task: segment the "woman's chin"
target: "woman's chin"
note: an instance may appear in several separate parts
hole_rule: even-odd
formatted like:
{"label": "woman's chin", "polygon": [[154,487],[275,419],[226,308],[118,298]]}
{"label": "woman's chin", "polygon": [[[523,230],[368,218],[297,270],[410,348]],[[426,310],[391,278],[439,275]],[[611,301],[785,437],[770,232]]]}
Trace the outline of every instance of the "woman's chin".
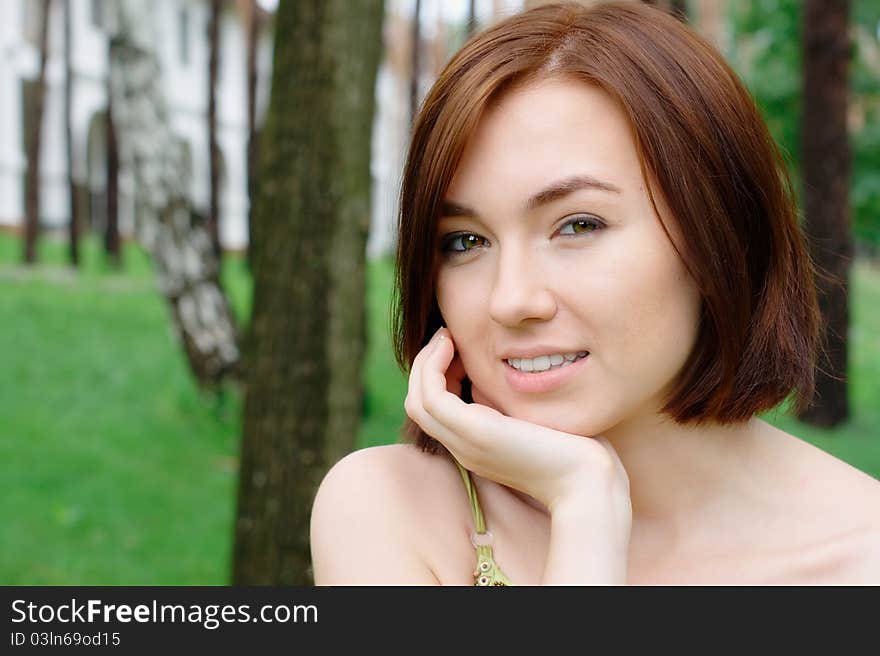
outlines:
{"label": "woman's chin", "polygon": [[490,407],[507,416],[562,432],[576,435],[591,436],[599,435],[615,425],[610,417],[583,417],[585,409],[581,403],[577,408],[568,407],[564,408],[539,407],[540,404],[530,407],[521,404],[507,409],[506,404],[493,402],[474,384],[472,390],[473,402]]}
{"label": "woman's chin", "polygon": [[527,412],[520,411],[506,414],[507,416],[558,431],[574,435],[591,436],[599,435],[612,425],[606,422],[591,420],[581,417],[577,418],[567,417],[561,417],[557,414],[551,415],[537,411]]}

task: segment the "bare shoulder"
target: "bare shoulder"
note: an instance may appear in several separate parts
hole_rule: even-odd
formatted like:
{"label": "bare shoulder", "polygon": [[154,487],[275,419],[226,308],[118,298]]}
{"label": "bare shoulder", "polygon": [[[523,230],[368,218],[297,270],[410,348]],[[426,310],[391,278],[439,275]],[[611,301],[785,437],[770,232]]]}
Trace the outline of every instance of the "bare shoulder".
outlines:
{"label": "bare shoulder", "polygon": [[844,577],[843,582],[855,584],[863,584],[880,585],[880,524],[868,525],[855,536],[850,556],[843,571]]}
{"label": "bare shoulder", "polygon": [[791,474],[792,492],[808,503],[817,504],[836,511],[835,515],[843,520],[850,519],[857,525],[875,525],[880,519],[880,481],[857,468],[808,442],[774,427],[769,427],[778,439],[777,443],[782,445],[782,450],[776,454],[787,463],[786,467]]}
{"label": "bare shoulder", "polygon": [[802,526],[809,526],[815,547],[812,551],[817,557],[815,570],[820,580],[837,583],[880,583],[880,481],[840,459],[794,436],[774,428],[783,450],[777,455],[784,459],[788,476],[783,477],[790,516],[799,518]]}
{"label": "bare shoulder", "polygon": [[840,538],[840,546],[842,554],[840,571],[834,580],[841,583],[880,585],[880,481],[840,460],[833,458],[835,470],[827,479],[838,489],[831,494],[838,508],[837,516],[847,532]]}
{"label": "bare shoulder", "polygon": [[316,585],[399,584],[438,584],[422,549],[422,518],[426,499],[436,487],[438,478],[448,475],[450,464],[444,458],[423,453],[413,445],[395,444],[366,448],[353,452],[336,463],[324,477],[315,496],[311,515],[310,538],[314,576]]}
{"label": "bare shoulder", "polygon": [[414,505],[415,500],[431,493],[430,481],[453,467],[447,458],[426,454],[412,444],[391,444],[365,448],[350,453],[333,466],[322,481],[318,495],[339,492],[345,496],[383,493],[384,507],[392,507],[403,504]]}

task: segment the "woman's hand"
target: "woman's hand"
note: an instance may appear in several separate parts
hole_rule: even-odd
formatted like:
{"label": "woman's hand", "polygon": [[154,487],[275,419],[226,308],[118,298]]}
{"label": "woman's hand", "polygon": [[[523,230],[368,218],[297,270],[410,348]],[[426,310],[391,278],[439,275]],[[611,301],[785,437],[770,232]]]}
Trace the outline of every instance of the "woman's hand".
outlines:
{"label": "woman's hand", "polygon": [[461,400],[461,382],[465,374],[447,329],[441,328],[431,341],[416,357],[411,370],[405,406],[408,416],[428,434],[439,440],[464,467],[479,475],[523,492],[545,505],[552,515],[558,510],[599,521],[628,541],[631,516],[628,478],[621,462],[610,443],[603,437],[588,438],[563,432],[509,417],[486,405],[468,404]]}

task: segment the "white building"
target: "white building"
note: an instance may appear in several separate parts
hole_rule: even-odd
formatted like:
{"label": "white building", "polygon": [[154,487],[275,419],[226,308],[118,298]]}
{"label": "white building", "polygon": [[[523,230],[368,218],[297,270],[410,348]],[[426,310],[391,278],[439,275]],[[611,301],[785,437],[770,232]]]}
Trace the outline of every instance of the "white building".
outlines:
{"label": "white building", "polygon": [[[208,91],[208,36],[209,4],[207,0],[150,0],[165,93],[173,129],[187,145],[191,164],[191,199],[196,210],[206,214],[209,202]],[[69,0],[71,13],[72,123],[72,166],[74,180],[81,189],[79,204],[82,227],[102,228],[105,215],[106,144],[105,129],[108,83],[108,37],[104,27],[107,0]],[[22,225],[25,212],[24,183],[27,164],[25,144],[26,113],[26,89],[37,79],[39,70],[39,21],[42,3],[35,0],[1,0],[0,5],[0,219],[0,226],[15,229]],[[217,132],[221,158],[220,215],[221,241],[226,248],[243,249],[247,241],[247,69],[245,12],[248,0],[225,3],[220,25],[219,83],[217,91]],[[50,1],[49,44],[41,152],[40,219],[42,229],[66,229],[69,220],[64,105],[65,66],[64,55],[64,0]],[[265,110],[271,66],[271,22],[263,19],[258,51],[257,122]],[[123,166],[119,173],[119,232],[131,237],[134,223],[132,178]]]}
{"label": "white building", "polygon": [[[72,55],[72,140],[73,178],[79,188],[80,229],[102,230],[105,219],[106,158],[105,119],[107,103],[108,37],[104,25],[107,0],[50,0],[49,53],[41,151],[40,218],[42,230],[66,231],[70,219],[64,108],[65,63],[64,56],[64,3],[70,2]],[[187,144],[191,167],[191,200],[196,211],[206,215],[209,202],[208,93],[208,38],[209,0],[142,0],[151,4],[155,50],[159,55],[165,93],[173,130]],[[409,136],[409,97],[413,0],[385,0],[384,55],[378,72],[371,163],[373,183],[369,257],[389,252],[393,247],[400,178]],[[39,20],[42,3],[37,0],[0,0],[0,229],[20,230],[25,212],[24,188],[27,165],[25,134],[27,125],[25,90],[37,80],[39,69]],[[242,250],[247,245],[247,126],[246,13],[250,0],[225,1],[220,33],[218,104],[218,139],[221,156],[220,241],[226,249]],[[423,97],[461,38],[452,33],[466,18],[468,0],[422,0],[421,21],[422,38],[420,92]],[[267,105],[271,75],[271,15],[262,10],[258,63],[257,121],[259,126]],[[134,224],[133,179],[123,165],[119,173],[119,220],[122,236],[132,237]],[[477,0],[477,17],[483,26],[522,7],[522,0]],[[260,0],[261,5],[271,9],[278,0]]]}

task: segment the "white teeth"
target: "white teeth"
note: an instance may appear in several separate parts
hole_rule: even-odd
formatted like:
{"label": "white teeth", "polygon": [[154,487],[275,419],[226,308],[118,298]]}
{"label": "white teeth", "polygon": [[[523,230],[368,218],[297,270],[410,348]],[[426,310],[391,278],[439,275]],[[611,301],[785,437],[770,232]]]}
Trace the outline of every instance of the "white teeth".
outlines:
{"label": "white teeth", "polygon": [[551,366],[550,357],[545,355],[543,356],[538,356],[532,360],[532,371],[544,371],[548,370]]}
{"label": "white teeth", "polygon": [[533,359],[521,358],[511,358],[507,361],[512,367],[524,372],[542,372],[554,368],[558,368],[566,366],[575,360],[586,356],[588,354],[587,350],[575,353],[557,354],[539,356]]}

